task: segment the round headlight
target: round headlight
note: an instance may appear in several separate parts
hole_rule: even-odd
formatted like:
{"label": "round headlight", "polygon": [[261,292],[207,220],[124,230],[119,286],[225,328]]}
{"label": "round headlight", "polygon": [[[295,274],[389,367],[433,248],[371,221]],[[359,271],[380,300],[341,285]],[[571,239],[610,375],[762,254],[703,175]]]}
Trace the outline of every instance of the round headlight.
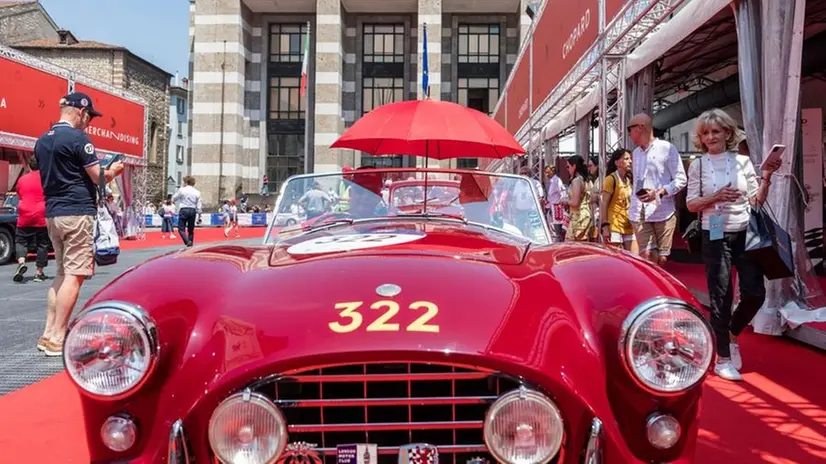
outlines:
{"label": "round headlight", "polygon": [[245,391],[229,396],[216,408],[211,417],[208,428],[208,436],[211,449],[221,462],[227,464],[263,464],[274,462],[285,449],[287,441],[287,431],[286,422],[280,410],[266,396],[256,393]]}
{"label": "round headlight", "polygon": [[142,309],[132,305],[116,302],[107,302],[92,307],[80,315],[71,325],[64,343],[64,364],[69,375],[78,386],[91,395],[106,398],[115,398],[122,397],[140,386],[147,377],[154,366],[158,355],[157,331],[154,323]]}
{"label": "round headlight", "polygon": [[714,349],[712,333],[708,323],[697,310],[683,301],[663,298],[658,298],[641,305],[634,310],[624,322],[620,339],[620,348],[625,364],[634,377],[645,387],[659,393],[678,393],[696,385],[705,375],[713,359]]}
{"label": "round headlight", "polygon": [[561,415],[555,404],[543,394],[523,387],[503,395],[491,406],[486,416],[484,426],[484,437],[486,445],[497,460],[507,464],[544,464],[554,458],[561,447],[563,435],[563,425]]}

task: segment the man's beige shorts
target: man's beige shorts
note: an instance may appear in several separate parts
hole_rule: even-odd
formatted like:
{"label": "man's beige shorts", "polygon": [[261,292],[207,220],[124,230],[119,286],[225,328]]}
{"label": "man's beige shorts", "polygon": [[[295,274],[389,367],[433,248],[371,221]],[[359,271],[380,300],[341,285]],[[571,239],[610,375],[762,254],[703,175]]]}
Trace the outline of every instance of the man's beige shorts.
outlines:
{"label": "man's beige shorts", "polygon": [[658,222],[634,222],[633,227],[641,253],[654,251],[660,256],[669,256],[672,248],[673,240],[673,236],[676,228],[677,218],[676,213],[666,220]]}
{"label": "man's beige shorts", "polygon": [[47,218],[47,228],[55,253],[56,272],[57,276],[67,275],[84,276],[94,275],[94,216],[86,215],[84,216],[67,216]]}

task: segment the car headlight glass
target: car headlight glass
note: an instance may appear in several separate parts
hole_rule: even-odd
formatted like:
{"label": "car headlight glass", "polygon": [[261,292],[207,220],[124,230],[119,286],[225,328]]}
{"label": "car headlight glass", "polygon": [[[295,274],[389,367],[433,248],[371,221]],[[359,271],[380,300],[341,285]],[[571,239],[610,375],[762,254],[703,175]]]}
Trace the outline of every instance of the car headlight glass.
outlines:
{"label": "car headlight glass", "polygon": [[659,393],[675,393],[683,391],[697,384],[704,376],[713,358],[714,346],[711,330],[705,319],[691,306],[683,301],[659,298],[643,304],[633,311],[625,321],[620,339],[620,346],[626,365],[634,377],[646,387]]}
{"label": "car headlight glass", "polygon": [[563,422],[558,409],[552,401],[541,393],[521,387],[502,396],[488,410],[484,424],[484,437],[487,447],[498,461],[508,464],[541,464],[549,462],[558,452],[561,446],[563,437]]}
{"label": "car headlight glass", "polygon": [[224,400],[214,411],[210,420],[208,430],[208,437],[211,448],[221,462],[227,464],[264,464],[274,462],[285,449],[287,440],[286,421],[278,408],[264,395],[248,391],[244,391],[233,395]]}
{"label": "car headlight glass", "polygon": [[64,343],[64,362],[67,371],[75,383],[91,395],[108,398],[122,397],[135,389],[147,378],[157,359],[158,349],[156,328],[149,316],[139,308],[128,304],[111,302],[90,308],[72,323]]}

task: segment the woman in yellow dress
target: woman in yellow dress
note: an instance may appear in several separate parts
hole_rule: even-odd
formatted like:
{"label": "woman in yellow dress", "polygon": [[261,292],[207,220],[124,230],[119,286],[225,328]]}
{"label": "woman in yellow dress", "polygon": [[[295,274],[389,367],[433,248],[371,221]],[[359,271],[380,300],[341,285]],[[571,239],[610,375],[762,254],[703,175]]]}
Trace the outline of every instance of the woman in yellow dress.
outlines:
{"label": "woman in yellow dress", "polygon": [[590,241],[589,233],[593,226],[593,219],[590,206],[590,200],[592,187],[591,183],[588,179],[588,173],[585,161],[582,157],[577,155],[567,158],[567,167],[571,180],[569,187],[569,193],[567,201],[570,211],[570,223],[566,235],[566,241]]}
{"label": "woman in yellow dress", "polygon": [[638,253],[638,247],[631,222],[629,218],[629,209],[633,187],[632,170],[632,153],[625,149],[617,149],[612,155],[607,164],[606,175],[602,186],[600,213],[600,232],[603,236],[605,243],[610,246],[623,248],[634,253]]}

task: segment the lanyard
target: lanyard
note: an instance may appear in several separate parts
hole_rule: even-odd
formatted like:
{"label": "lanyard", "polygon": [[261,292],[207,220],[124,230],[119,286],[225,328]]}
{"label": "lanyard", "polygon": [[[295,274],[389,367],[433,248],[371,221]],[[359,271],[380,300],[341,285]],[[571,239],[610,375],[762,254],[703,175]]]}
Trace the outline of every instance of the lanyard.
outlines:
{"label": "lanyard", "polygon": [[[711,179],[712,187],[712,193],[717,192],[718,190],[714,168],[709,155],[706,155],[704,158],[706,159],[709,170]],[[731,156],[727,151],[724,156],[726,157],[726,165],[725,178],[731,181]],[[722,208],[718,202],[714,207],[716,211],[721,211]],[[701,196],[704,194],[701,192]]]}

